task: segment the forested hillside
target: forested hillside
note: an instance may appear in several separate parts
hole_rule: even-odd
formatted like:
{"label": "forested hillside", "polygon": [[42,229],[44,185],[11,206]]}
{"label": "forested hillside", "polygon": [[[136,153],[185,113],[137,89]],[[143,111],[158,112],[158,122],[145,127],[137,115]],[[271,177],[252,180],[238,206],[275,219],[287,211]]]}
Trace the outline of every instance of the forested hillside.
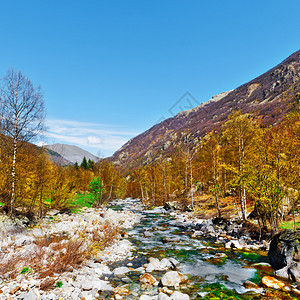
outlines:
{"label": "forested hillside", "polygon": [[120,165],[124,168],[130,169],[133,166],[140,166],[163,157],[167,157],[175,153],[177,148],[187,142],[191,145],[197,147],[202,137],[207,133],[214,129],[220,129],[221,125],[225,122],[230,114],[235,110],[241,110],[242,114],[249,113],[257,117],[261,117],[264,125],[274,125],[279,124],[287,112],[291,110],[295,104],[299,100],[297,92],[300,79],[300,49],[278,65],[262,75],[228,93],[218,101],[209,101],[189,111],[183,112],[156,125],[147,131],[132,139],[113,155],[111,159],[115,163]]}

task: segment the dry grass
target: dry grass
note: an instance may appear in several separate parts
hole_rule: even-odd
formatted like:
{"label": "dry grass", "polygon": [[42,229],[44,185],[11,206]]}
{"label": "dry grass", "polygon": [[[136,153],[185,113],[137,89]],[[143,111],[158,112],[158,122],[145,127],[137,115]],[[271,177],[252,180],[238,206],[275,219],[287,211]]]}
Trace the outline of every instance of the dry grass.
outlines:
{"label": "dry grass", "polygon": [[[218,216],[218,212],[216,206],[215,198],[211,195],[200,195],[202,196],[197,196],[194,201],[195,207],[195,213],[198,217],[206,219],[213,218]],[[239,212],[240,210],[238,200],[233,197],[228,197],[224,198],[219,198],[219,202],[221,213],[223,217],[228,218],[236,217],[237,215],[237,211],[235,203],[235,200],[238,206]],[[248,203],[249,207],[247,208],[250,210],[252,209],[253,203]]]}
{"label": "dry grass", "polygon": [[100,230],[94,229],[92,233],[93,246],[96,250],[97,252],[102,250],[111,245],[115,242],[117,238],[121,233],[121,231],[119,227],[115,225],[113,225],[107,221],[105,221],[101,226]]}
{"label": "dry grass", "polygon": [[68,237],[64,235],[55,235],[36,237],[33,243],[29,245],[26,252],[21,249],[16,249],[10,254],[11,247],[0,253],[0,278],[5,279],[13,279],[21,273],[25,274],[32,274],[37,278],[45,278],[41,285],[41,289],[46,289],[53,285],[59,274],[72,271],[74,268],[79,267],[82,262],[106,247],[114,243],[118,237],[120,233],[119,227],[113,225],[108,222],[104,222],[103,224],[99,223],[94,228],[90,235],[83,231],[80,238],[74,239]]}

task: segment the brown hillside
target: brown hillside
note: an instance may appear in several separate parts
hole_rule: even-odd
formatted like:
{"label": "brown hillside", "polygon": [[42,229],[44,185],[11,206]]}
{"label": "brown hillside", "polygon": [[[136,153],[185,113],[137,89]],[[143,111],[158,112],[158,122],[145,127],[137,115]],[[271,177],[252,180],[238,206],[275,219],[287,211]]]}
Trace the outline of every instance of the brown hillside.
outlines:
{"label": "brown hillside", "polygon": [[263,117],[265,124],[276,124],[280,122],[285,114],[290,110],[295,100],[295,89],[300,85],[300,49],[275,67],[260,76],[230,92],[224,93],[224,97],[219,100],[214,101],[213,99],[191,110],[183,112],[156,125],[128,142],[111,157],[112,162],[127,168],[148,163],[156,159],[162,155],[166,156],[171,153],[174,149],[184,141],[197,144],[203,135],[211,130],[219,127],[225,121],[232,110],[241,109],[242,113],[254,113]]}

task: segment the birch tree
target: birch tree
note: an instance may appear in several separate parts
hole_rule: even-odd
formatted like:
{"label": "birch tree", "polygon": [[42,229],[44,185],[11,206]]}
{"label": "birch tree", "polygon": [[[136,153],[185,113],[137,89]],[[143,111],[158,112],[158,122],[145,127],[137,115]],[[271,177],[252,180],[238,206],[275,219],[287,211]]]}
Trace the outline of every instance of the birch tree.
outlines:
{"label": "birch tree", "polygon": [[239,191],[241,211],[243,220],[246,220],[247,213],[246,196],[246,183],[249,171],[248,170],[248,164],[251,163],[251,157],[254,149],[253,144],[255,133],[259,127],[257,121],[250,115],[242,115],[241,111],[233,111],[229,117],[223,128],[223,136],[226,141],[228,150],[232,153],[232,159],[226,167],[235,174],[234,179],[235,184]]}
{"label": "birch tree", "polygon": [[7,145],[11,158],[11,186],[10,209],[10,214],[12,214],[16,197],[15,193],[16,183],[16,172],[18,156],[18,149],[26,142],[32,141],[43,131],[44,127],[45,109],[43,96],[39,88],[34,87],[30,80],[19,71],[9,70],[1,82],[0,91],[1,131],[5,136],[9,137]]}

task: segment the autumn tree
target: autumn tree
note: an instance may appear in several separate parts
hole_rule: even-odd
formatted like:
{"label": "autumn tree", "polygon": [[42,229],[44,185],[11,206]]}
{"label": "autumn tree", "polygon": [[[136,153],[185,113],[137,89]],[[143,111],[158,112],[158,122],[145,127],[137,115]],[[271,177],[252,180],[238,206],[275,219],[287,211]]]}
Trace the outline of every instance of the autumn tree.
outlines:
{"label": "autumn tree", "polygon": [[218,216],[221,217],[221,212],[219,202],[220,186],[219,182],[221,165],[220,151],[221,149],[220,134],[216,132],[212,131],[206,135],[201,144],[200,153],[200,158],[202,161],[202,170],[204,170],[206,175],[213,183],[213,193],[215,197],[216,206],[218,211]]}
{"label": "autumn tree", "polygon": [[229,170],[234,174],[232,182],[232,185],[237,188],[240,200],[240,206],[243,220],[246,220],[247,213],[246,192],[246,183],[248,175],[248,164],[251,160],[251,156],[253,152],[253,143],[256,130],[258,127],[257,121],[255,120],[253,116],[247,114],[243,115],[239,110],[233,112],[229,117],[223,128],[222,132],[228,148],[228,150],[231,154],[231,159],[232,160],[228,161],[227,168]]}
{"label": "autumn tree", "polygon": [[11,160],[11,186],[10,209],[10,214],[12,214],[16,196],[15,197],[16,179],[16,172],[18,157],[18,151],[21,146],[22,148],[23,143],[31,141],[43,131],[44,127],[45,109],[43,96],[39,88],[34,87],[31,81],[20,72],[16,72],[13,70],[9,70],[6,75],[1,81],[0,92],[1,129],[2,133],[10,138],[7,145]]}

